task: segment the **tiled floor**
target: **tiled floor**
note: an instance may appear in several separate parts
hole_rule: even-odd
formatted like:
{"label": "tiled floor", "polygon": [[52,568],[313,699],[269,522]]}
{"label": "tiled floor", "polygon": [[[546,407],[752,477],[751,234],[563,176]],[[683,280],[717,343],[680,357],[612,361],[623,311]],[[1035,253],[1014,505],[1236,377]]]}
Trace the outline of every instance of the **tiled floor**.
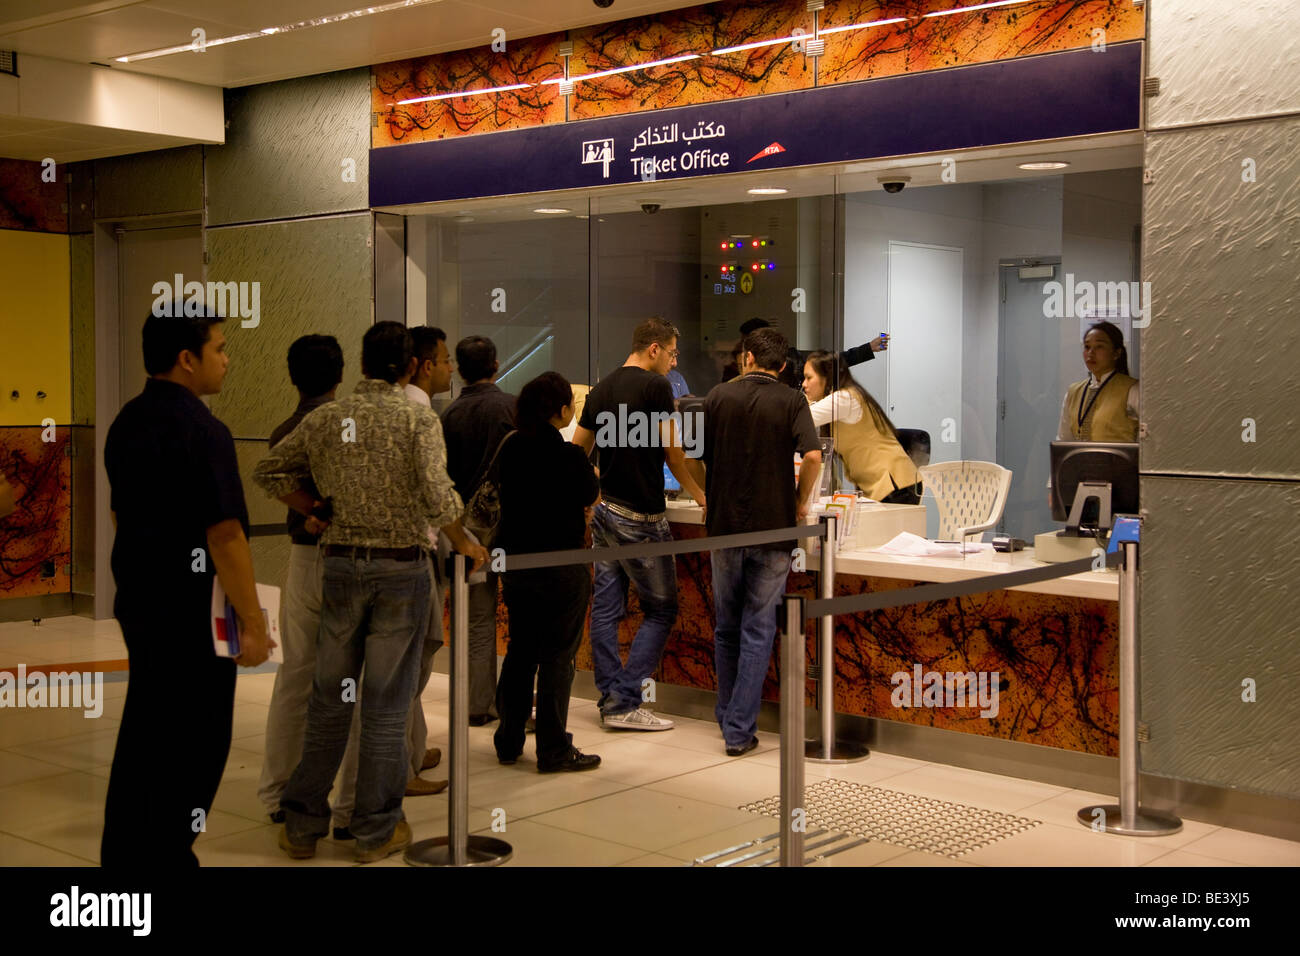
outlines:
{"label": "tiled floor", "polygon": [[[726,758],[717,729],[710,723],[679,718],[675,730],[651,734],[603,731],[591,701],[573,699],[569,722],[577,747],[603,756],[602,768],[588,774],[537,775],[529,744],[524,758],[512,768],[496,764],[491,739],[493,726],[470,729],[470,830],[506,839],[515,849],[511,865],[681,866],[697,857],[774,832],[775,821],[736,808],[779,792],[777,736],[763,733],[759,750],[743,759]],[[1033,818],[1042,824],[955,860],[879,842],[864,844],[821,861],[825,866],[1189,866],[1300,865],[1300,844],[1187,820],[1175,836],[1145,840],[1092,833],[1074,821],[1078,808],[1110,797],[879,753],[862,763],[839,766],[806,764],[808,782],[831,777]],[[89,720],[78,710],[0,710],[0,866],[96,864],[108,772],[127,683],[120,671],[106,674],[103,716]],[[238,683],[233,745],[219,795],[195,850],[204,865],[353,866],[352,845],[322,840],[314,861],[290,862],[276,847],[277,828],[269,824],[256,793],[273,672],[242,673]],[[115,623],[72,617],[0,625],[0,667],[123,661],[127,655]],[[446,834],[446,794],[405,800],[405,811],[417,840]],[[435,673],[423,697],[431,743],[447,751],[447,677]],[[404,866],[400,854],[374,866]],[[504,812],[505,833],[491,829]]]}

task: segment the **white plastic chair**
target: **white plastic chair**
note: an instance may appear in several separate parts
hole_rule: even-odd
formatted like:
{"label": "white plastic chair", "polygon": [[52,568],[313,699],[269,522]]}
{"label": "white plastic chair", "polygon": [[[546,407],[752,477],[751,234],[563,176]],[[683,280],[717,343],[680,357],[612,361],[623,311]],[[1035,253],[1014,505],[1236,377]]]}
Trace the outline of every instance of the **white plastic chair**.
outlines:
{"label": "white plastic chair", "polygon": [[939,516],[939,539],[965,543],[967,537],[995,528],[1002,516],[1012,479],[1011,471],[993,462],[975,461],[954,461],[926,465],[918,469],[924,491],[934,496]]}

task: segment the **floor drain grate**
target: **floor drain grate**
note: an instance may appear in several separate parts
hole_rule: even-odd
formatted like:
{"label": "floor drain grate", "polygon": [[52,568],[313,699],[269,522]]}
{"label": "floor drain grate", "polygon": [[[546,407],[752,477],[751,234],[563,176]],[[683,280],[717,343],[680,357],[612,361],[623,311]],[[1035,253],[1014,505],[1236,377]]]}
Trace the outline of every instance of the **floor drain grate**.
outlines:
{"label": "floor drain grate", "polygon": [[[836,779],[826,779],[805,788],[806,825],[926,852],[956,858],[1037,826],[1040,821],[1014,815]],[[774,796],[744,805],[740,809],[777,818],[780,814],[780,796]]]}

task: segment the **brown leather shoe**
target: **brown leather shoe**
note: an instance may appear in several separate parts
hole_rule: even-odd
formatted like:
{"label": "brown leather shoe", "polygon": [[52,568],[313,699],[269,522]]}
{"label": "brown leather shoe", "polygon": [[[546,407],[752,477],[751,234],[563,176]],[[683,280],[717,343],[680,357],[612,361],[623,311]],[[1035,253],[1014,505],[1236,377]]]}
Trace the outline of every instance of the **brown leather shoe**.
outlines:
{"label": "brown leather shoe", "polygon": [[405,796],[416,796],[437,794],[443,792],[448,786],[448,780],[429,781],[417,776],[409,779],[405,792]]}
{"label": "brown leather shoe", "polygon": [[360,863],[366,863],[375,862],[395,853],[403,850],[411,844],[412,834],[409,824],[403,819],[397,823],[393,833],[385,843],[369,850],[363,850],[358,846],[355,852],[355,859]]}
{"label": "brown leather shoe", "polygon": [[435,747],[426,750],[420,769],[422,771],[435,768],[440,762],[442,754],[441,749]]}

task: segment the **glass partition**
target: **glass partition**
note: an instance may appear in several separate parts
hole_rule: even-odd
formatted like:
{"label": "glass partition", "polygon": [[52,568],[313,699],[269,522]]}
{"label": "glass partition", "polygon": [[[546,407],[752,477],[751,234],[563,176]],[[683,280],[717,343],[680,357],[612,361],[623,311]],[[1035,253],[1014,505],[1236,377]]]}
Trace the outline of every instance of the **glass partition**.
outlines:
{"label": "glass partition", "polygon": [[[408,216],[408,314],[444,328],[452,344],[467,334],[487,335],[497,343],[501,386],[512,393],[542,370],[555,369],[577,385],[589,385],[626,361],[636,323],[657,314],[679,327],[678,394],[700,395],[736,374],[741,325],[757,317],[779,329],[804,356],[818,349],[834,353],[887,336],[887,349],[859,354],[851,376],[894,427],[904,451],[915,464],[964,460],[995,462],[1012,471],[1011,490],[998,529],[1029,541],[1038,532],[1057,529],[1048,509],[1048,445],[1057,437],[1066,390],[1089,375],[1082,359],[1083,331],[1102,318],[1122,327],[1132,376],[1140,375],[1132,315],[1115,301],[1077,296],[1076,290],[1137,281],[1141,201],[1140,170],[1122,169],[910,186],[900,192],[885,192],[872,176],[789,171],[764,177],[765,195],[755,195],[733,177],[646,184],[640,192],[609,190],[526,199],[515,197],[440,205]],[[851,489],[861,464],[843,447],[832,488]],[[843,444],[859,441],[838,403],[825,429]],[[833,362],[823,394],[847,387]],[[931,506],[928,534],[934,538],[938,526]],[[868,492],[882,498],[879,481]],[[802,385],[802,366],[791,377]]]}

